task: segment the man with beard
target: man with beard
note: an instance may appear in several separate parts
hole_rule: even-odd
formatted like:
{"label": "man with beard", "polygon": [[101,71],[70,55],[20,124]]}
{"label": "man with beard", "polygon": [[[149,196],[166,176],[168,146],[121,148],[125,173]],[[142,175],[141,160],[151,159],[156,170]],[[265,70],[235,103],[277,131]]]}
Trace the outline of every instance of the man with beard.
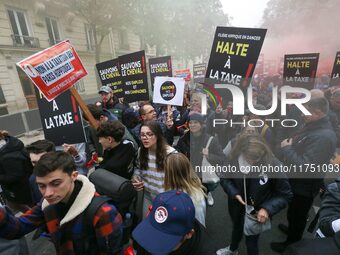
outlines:
{"label": "man with beard", "polygon": [[98,94],[99,92],[102,101],[97,103],[96,105],[99,106],[101,105],[103,109],[107,109],[108,110],[112,113],[121,121],[122,121],[122,113],[129,107],[127,104],[123,103],[123,99],[122,98],[118,99],[113,93],[111,88],[108,86],[102,86],[99,90]]}

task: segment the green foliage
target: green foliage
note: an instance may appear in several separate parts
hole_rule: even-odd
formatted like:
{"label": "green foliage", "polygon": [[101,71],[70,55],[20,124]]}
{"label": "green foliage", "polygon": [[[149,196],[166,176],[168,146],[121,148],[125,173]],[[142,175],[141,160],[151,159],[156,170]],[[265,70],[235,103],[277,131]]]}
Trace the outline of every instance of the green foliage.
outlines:
{"label": "green foliage", "polygon": [[95,31],[96,54],[97,62],[99,59],[100,46],[103,39],[109,32],[111,28],[129,29],[140,36],[141,40],[141,48],[144,49],[146,44],[157,47],[157,55],[169,54],[177,58],[192,58],[203,55],[206,59],[209,55],[216,26],[224,26],[228,25],[229,19],[227,15],[223,13],[221,4],[219,0],[207,0],[203,1],[187,0],[126,0],[122,1],[116,0],[55,0],[61,1],[78,15],[85,19],[86,21]]}
{"label": "green foliage", "polygon": [[228,25],[229,20],[227,15],[223,13],[221,4],[219,0],[211,0],[201,1],[187,0],[183,1],[177,0],[165,0],[161,1],[155,0],[140,0],[135,7],[135,21],[134,31],[140,34],[146,44],[157,46],[157,55],[169,54],[177,58],[191,58],[202,55],[206,57],[210,54],[210,50],[216,26],[224,26]]}

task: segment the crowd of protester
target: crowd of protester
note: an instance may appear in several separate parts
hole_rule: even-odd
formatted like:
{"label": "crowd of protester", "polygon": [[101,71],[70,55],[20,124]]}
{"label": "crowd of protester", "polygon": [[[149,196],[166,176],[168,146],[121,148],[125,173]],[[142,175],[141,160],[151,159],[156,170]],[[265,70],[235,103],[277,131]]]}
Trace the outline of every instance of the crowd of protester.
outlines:
{"label": "crowd of protester", "polygon": [[[8,208],[0,207],[0,238],[18,239],[37,228],[41,228],[40,236],[47,236],[54,244],[58,254],[166,254],[206,254],[230,255],[237,254],[240,242],[244,234],[247,255],[260,255],[258,241],[261,231],[250,233],[246,220],[248,214],[253,216],[259,225],[269,225],[274,215],[287,207],[287,225],[279,224],[280,229],[288,236],[284,241],[270,243],[272,251],[287,254],[308,254],[303,252],[316,243],[338,249],[334,254],[339,254],[340,214],[339,179],[328,187],[324,186],[325,172],[316,174],[310,171],[310,166],[323,167],[338,163],[332,160],[340,143],[340,89],[319,87],[311,91],[311,99],[303,105],[312,115],[305,115],[294,105],[288,105],[288,116],[281,116],[279,109],[269,116],[257,116],[247,108],[243,116],[233,115],[233,107],[237,106],[237,102],[225,100],[220,104],[207,96],[199,84],[194,91],[185,90],[184,103],[181,107],[158,105],[150,101],[138,103],[138,110],[131,107],[121,98],[116,98],[109,87],[102,86],[99,91],[100,100],[95,104],[87,105],[99,127],[86,127],[87,143],[56,145],[46,140],[39,140],[25,147],[22,142],[5,131],[0,131],[0,182],[4,202],[13,210],[25,213],[19,217],[15,217]],[[129,181],[142,199],[141,213],[135,203],[131,203],[130,209],[133,216],[133,230],[128,233],[132,246],[129,253],[123,241],[126,222],[131,215],[122,214],[114,204],[106,200],[98,203],[96,210],[91,216],[87,209],[100,195],[87,177],[98,169],[104,169]],[[232,224],[230,244],[226,242],[226,247],[214,251],[205,243],[214,241],[207,236],[206,206],[215,206],[212,193],[220,184],[228,197],[228,210]],[[255,109],[266,110],[272,106],[271,94],[274,86],[282,86],[277,78],[267,80],[253,79],[253,101]],[[316,239],[312,241],[301,241],[307,223],[308,213],[320,191],[325,191],[316,228]],[[208,181],[202,163],[206,159],[213,169],[226,166],[236,171],[216,172],[219,181]],[[306,174],[296,177],[282,172],[264,172],[262,166],[290,166]],[[264,117],[295,120],[297,125],[293,128],[267,124]],[[222,119],[228,122],[242,123],[246,125],[213,125],[215,119]],[[205,96],[208,103],[206,114],[202,114],[202,100]],[[290,93],[289,97],[300,98],[300,94]]]}

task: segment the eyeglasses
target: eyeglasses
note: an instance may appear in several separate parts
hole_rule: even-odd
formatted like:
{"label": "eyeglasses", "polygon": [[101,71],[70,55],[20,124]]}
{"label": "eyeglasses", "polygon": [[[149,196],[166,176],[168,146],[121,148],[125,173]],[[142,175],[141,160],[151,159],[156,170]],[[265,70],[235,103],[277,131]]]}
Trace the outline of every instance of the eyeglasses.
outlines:
{"label": "eyeglasses", "polygon": [[141,133],[140,136],[141,138],[145,137],[146,138],[150,138],[154,136],[154,134],[152,133]]}
{"label": "eyeglasses", "polygon": [[144,115],[149,114],[151,114],[155,112],[154,108],[153,110],[149,110],[151,111],[145,113]]}

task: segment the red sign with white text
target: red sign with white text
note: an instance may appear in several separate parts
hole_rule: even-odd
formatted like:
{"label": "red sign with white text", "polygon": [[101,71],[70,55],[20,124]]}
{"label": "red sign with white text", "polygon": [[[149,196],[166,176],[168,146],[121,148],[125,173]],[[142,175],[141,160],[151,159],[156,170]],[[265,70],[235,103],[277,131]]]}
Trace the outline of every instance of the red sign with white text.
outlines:
{"label": "red sign with white text", "polygon": [[191,79],[191,74],[190,69],[186,69],[182,70],[175,70],[174,77],[180,78],[184,78],[185,81],[190,81]]}
{"label": "red sign with white text", "polygon": [[68,40],[66,40],[35,54],[17,63],[17,64],[29,77],[44,95],[49,102],[58,96],[58,95],[67,90],[75,83],[83,77],[87,75],[87,72],[81,62],[75,50]]}

